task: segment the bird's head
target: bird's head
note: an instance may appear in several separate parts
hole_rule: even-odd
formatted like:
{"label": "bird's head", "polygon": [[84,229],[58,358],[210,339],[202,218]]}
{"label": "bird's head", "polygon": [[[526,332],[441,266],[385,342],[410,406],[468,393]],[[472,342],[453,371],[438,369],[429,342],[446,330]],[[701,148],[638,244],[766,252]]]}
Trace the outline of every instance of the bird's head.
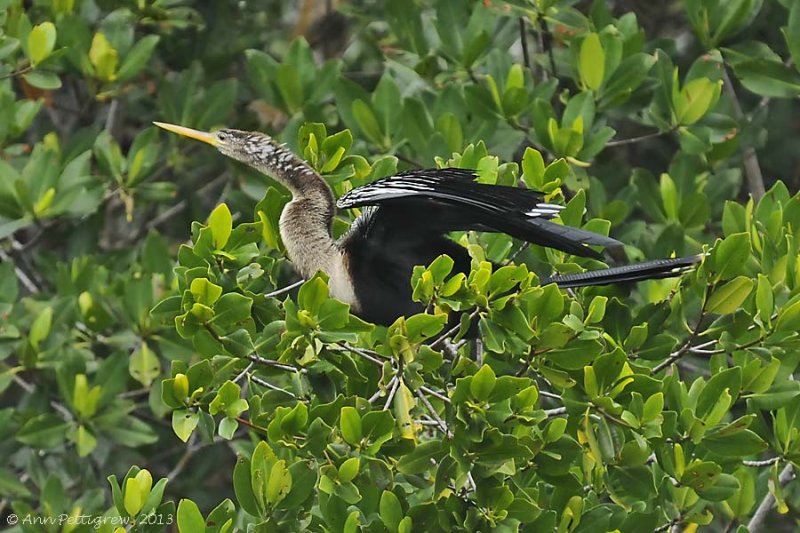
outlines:
{"label": "bird's head", "polygon": [[246,164],[267,175],[271,176],[284,185],[294,194],[305,192],[309,186],[313,186],[318,179],[312,168],[294,154],[288,147],[279,143],[266,134],[232,129],[222,129],[211,132],[205,132],[167,123],[155,122],[157,126],[168,131],[212,145],[223,154]]}
{"label": "bird's head", "polygon": [[153,122],[156,126],[179,135],[201,141],[211,145],[218,149],[222,154],[237,160],[254,166],[268,159],[274,159],[278,152],[283,152],[281,145],[265,134],[257,132],[251,132],[233,129],[222,129],[211,132],[206,132],[167,123]]}

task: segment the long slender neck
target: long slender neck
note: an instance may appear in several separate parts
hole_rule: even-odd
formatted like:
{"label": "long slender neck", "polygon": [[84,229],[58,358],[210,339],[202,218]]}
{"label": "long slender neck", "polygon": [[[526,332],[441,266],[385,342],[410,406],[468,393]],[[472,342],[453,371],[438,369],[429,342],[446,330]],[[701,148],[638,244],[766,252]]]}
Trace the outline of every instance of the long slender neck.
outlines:
{"label": "long slender neck", "polygon": [[253,166],[264,173],[272,176],[291,192],[293,199],[285,206],[280,219],[280,233],[290,259],[303,277],[310,277],[318,270],[323,270],[331,276],[341,268],[341,256],[331,235],[331,226],[335,211],[334,196],[331,189],[321,176],[286,147],[272,144],[272,151],[266,150],[266,157],[257,158]]}

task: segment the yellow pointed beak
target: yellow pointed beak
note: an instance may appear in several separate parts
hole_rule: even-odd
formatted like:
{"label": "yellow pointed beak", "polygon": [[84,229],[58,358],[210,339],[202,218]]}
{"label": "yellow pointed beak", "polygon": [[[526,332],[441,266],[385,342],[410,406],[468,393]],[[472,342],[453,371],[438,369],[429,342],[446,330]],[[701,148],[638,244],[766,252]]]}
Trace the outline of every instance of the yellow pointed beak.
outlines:
{"label": "yellow pointed beak", "polygon": [[204,142],[213,146],[218,146],[218,141],[216,137],[210,133],[197,130],[181,126],[159,122],[152,122],[157,126],[168,131],[190,138]]}

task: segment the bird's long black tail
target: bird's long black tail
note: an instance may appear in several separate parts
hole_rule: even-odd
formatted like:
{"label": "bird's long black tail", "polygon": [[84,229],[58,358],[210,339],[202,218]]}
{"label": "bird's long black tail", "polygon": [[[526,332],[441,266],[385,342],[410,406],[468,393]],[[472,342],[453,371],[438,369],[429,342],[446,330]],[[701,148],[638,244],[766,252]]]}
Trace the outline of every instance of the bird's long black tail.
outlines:
{"label": "bird's long black tail", "polygon": [[587,286],[612,284],[623,282],[665,278],[677,276],[687,271],[703,259],[703,254],[690,256],[667,259],[659,259],[633,264],[573,274],[558,275],[541,279],[541,285],[555,283],[562,288],[575,288]]}

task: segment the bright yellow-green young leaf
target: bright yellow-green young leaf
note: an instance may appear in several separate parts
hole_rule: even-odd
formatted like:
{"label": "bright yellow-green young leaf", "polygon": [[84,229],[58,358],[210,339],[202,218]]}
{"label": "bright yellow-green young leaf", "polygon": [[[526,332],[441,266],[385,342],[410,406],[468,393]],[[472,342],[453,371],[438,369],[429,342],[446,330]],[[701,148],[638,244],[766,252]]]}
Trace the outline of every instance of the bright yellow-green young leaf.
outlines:
{"label": "bright yellow-green young leaf", "polygon": [[211,230],[213,235],[214,245],[217,250],[223,249],[229,238],[232,231],[232,215],[227,205],[222,203],[215,208],[209,216],[208,225]]}
{"label": "bright yellow-green young leaf", "polygon": [[116,78],[116,72],[118,60],[118,53],[111,44],[103,33],[98,32],[94,36],[89,53],[89,59],[95,70],[95,74],[97,78],[103,81],[114,81]]}
{"label": "bright yellow-green young leaf", "polygon": [[31,327],[28,339],[33,348],[37,349],[42,341],[48,337],[52,326],[53,311],[53,307],[46,307],[42,312],[38,314]]}
{"label": "bright yellow-green young leaf", "polygon": [[591,90],[597,90],[602,84],[605,72],[605,54],[598,33],[589,33],[584,39],[580,46],[579,59],[579,64],[578,64],[581,83]]}
{"label": "bright yellow-green young leaf", "polygon": [[[158,376],[161,370],[161,365],[158,356],[151,350],[146,342],[142,342],[141,346],[134,352],[129,361],[129,372],[132,377],[146,387],[149,387]],[[185,394],[184,396],[180,398],[185,398]]]}
{"label": "bright yellow-green young leaf", "polygon": [[401,381],[396,392],[394,399],[394,412],[400,434],[403,439],[416,439],[413,421],[410,411],[415,405],[414,396],[405,384]]}
{"label": "bright yellow-green young leaf", "polygon": [[44,60],[52,53],[56,40],[57,33],[55,25],[50,22],[45,22],[34,27],[31,31],[28,37],[28,52],[31,65],[35,67]]}
{"label": "bright yellow-green young leaf", "polygon": [[679,125],[690,125],[695,123],[703,117],[716,103],[719,97],[723,81],[713,82],[707,78],[698,78],[687,83],[673,101],[677,122]]}

